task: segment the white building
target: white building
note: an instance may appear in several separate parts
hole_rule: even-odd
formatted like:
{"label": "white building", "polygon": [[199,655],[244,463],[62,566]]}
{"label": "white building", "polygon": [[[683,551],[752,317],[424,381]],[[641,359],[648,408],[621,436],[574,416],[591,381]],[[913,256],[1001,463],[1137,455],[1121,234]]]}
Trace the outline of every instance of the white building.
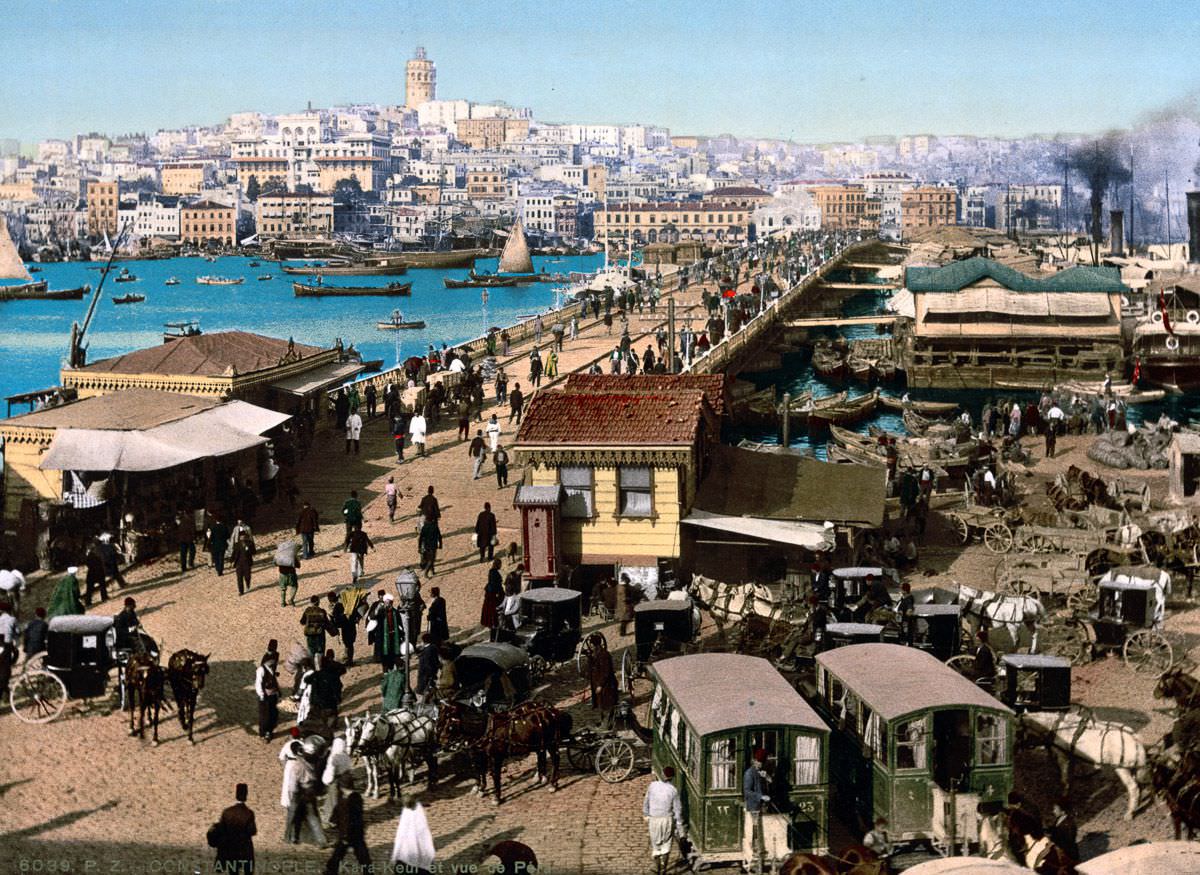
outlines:
{"label": "white building", "polygon": [[753,220],[761,237],[783,232],[789,233],[799,230],[819,230],[821,223],[820,211],[809,191],[798,190],[792,193],[776,195],[772,201],[760,205],[753,213]]}
{"label": "white building", "polygon": [[537,191],[521,195],[518,199],[518,213],[526,229],[537,231],[550,235],[555,234],[555,192],[543,191]]}
{"label": "white building", "polygon": [[421,128],[436,128],[444,130],[454,130],[457,123],[460,119],[470,119],[471,105],[467,100],[432,100],[419,104],[416,108],[418,123]]}
{"label": "white building", "polygon": [[65,163],[72,155],[72,147],[69,141],[58,139],[41,140],[38,144],[37,161],[41,163]]}

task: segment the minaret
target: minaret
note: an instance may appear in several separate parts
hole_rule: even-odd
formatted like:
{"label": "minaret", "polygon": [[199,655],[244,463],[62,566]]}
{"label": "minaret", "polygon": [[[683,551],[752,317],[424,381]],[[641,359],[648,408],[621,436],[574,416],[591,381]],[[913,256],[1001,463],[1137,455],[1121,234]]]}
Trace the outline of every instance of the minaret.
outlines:
{"label": "minaret", "polygon": [[436,69],[434,63],[427,59],[424,47],[417,47],[414,58],[408,61],[406,67],[406,106],[411,109],[415,109],[419,104],[436,99]]}

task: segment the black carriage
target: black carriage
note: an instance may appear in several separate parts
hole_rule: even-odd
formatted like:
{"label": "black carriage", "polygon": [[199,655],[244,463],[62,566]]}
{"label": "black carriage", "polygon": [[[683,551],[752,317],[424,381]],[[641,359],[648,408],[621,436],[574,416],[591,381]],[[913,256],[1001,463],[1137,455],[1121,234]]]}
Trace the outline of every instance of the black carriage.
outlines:
{"label": "black carriage", "polygon": [[1084,627],[1087,637],[1086,648],[1092,653],[1118,650],[1127,664],[1136,671],[1159,675],[1173,666],[1173,647],[1161,630],[1164,617],[1165,596],[1169,589],[1169,575],[1158,569],[1146,567],[1122,567],[1109,570],[1098,580],[1099,598]]}
{"label": "black carriage", "polygon": [[114,620],[107,616],[70,615],[51,618],[48,625],[47,650],[42,659],[30,665],[13,681],[10,693],[10,704],[17,717],[26,723],[47,723],[58,717],[64,709],[68,699],[90,699],[102,696],[107,692],[109,676],[116,662]]}
{"label": "black carriage", "polygon": [[528,653],[534,665],[534,675],[539,674],[538,665],[561,663],[575,660],[581,639],[581,614],[582,594],[577,591],[555,587],[528,590],[520,596],[520,624],[513,634],[513,642]]}
{"label": "black carriage", "polygon": [[660,657],[677,655],[690,652],[700,631],[695,609],[690,600],[682,599],[656,599],[638,603],[634,608],[634,646],[625,650],[621,660],[621,683],[624,690],[631,693],[634,679],[645,676],[647,664]]}
{"label": "black carriage", "polygon": [[1004,672],[1004,683],[1000,697],[1005,704],[1017,711],[1040,711],[1065,710],[1070,707],[1071,684],[1071,662],[1065,658],[1044,654],[1004,654],[1001,659]]}
{"label": "black carriage", "polygon": [[884,626],[871,623],[839,622],[827,623],[820,638],[819,650],[823,651],[854,644],[877,642],[883,641]]}
{"label": "black carriage", "polygon": [[962,645],[961,608],[958,604],[923,604],[915,606],[912,621],[912,645],[930,653],[943,663],[960,653]]}
{"label": "black carriage", "polygon": [[867,578],[884,581],[890,589],[899,586],[899,576],[895,569],[886,569],[879,567],[846,567],[833,570],[829,598],[830,614],[842,621],[849,621],[855,608],[867,593],[870,583]]}
{"label": "black carriage", "polygon": [[486,642],[471,645],[463,649],[453,663],[455,685],[454,700],[481,710],[492,711],[504,711],[528,699],[532,688],[529,656],[524,649],[508,643]]}

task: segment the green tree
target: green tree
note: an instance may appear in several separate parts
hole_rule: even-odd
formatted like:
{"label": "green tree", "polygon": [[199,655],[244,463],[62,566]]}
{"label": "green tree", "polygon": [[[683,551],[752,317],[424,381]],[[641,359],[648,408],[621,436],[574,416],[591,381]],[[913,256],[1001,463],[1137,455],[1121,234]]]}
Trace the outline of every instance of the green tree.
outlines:
{"label": "green tree", "polygon": [[340,179],[335,183],[334,196],[335,202],[356,206],[361,202],[363,194],[361,184],[356,175],[352,174],[349,178]]}
{"label": "green tree", "polygon": [[255,202],[261,194],[261,187],[256,175],[251,175],[248,182],[246,190],[247,199],[252,202]]}
{"label": "green tree", "polygon": [[260,197],[269,195],[286,193],[287,189],[286,183],[282,177],[278,176],[270,176],[261,188]]}

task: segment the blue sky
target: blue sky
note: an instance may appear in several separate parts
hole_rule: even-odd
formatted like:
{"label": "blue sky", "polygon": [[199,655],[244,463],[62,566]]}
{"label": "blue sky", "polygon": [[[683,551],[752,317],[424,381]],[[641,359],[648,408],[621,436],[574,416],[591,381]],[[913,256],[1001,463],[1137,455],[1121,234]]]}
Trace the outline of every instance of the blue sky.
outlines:
{"label": "blue sky", "polygon": [[3,0],[5,52],[0,57],[0,136],[28,140],[94,130],[117,133],[223,121],[231,112],[254,109],[275,113],[350,101],[403,103],[404,63],[419,43],[437,64],[439,97],[531,105],[540,120],[659,123],[678,133],[780,137],[815,142],[914,132],[1016,136],[1034,132],[1087,132],[1127,126],[1200,90],[1200,15],[1195,3],[1154,0],[1035,2],[860,2],[853,0],[742,2],[735,0],[589,0],[585,2],[351,0]]}

